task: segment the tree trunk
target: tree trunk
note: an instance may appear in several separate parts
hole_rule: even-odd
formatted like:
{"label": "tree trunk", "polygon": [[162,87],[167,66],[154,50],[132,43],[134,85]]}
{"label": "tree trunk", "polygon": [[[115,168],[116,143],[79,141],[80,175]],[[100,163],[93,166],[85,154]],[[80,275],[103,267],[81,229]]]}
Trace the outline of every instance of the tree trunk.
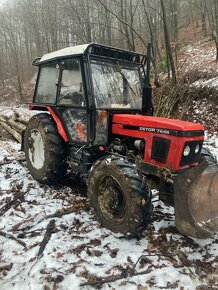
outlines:
{"label": "tree trunk", "polygon": [[157,56],[156,52],[157,50],[155,46],[155,43],[153,30],[152,23],[149,17],[148,12],[146,9],[145,1],[143,0],[142,0],[144,11],[148,24],[150,36],[151,45],[152,49],[152,62],[154,70],[154,82],[156,87],[160,87],[160,83],[158,71],[157,64]]}
{"label": "tree trunk", "polygon": [[206,0],[204,1],[208,17],[210,27],[212,36],[215,43],[216,49],[216,61],[218,61],[218,5],[217,0],[206,1]]}
{"label": "tree trunk", "polygon": [[175,84],[177,83],[176,72],[175,66],[174,63],[172,50],[170,42],[168,27],[167,23],[165,5],[163,0],[160,0],[162,10],[163,20],[164,32],[164,36],[165,42],[166,52],[169,58],[169,63],[171,68],[173,83]]}
{"label": "tree trunk", "polygon": [[205,3],[203,0],[201,3],[201,26],[202,32],[206,38],[207,32],[206,17],[206,10]]}

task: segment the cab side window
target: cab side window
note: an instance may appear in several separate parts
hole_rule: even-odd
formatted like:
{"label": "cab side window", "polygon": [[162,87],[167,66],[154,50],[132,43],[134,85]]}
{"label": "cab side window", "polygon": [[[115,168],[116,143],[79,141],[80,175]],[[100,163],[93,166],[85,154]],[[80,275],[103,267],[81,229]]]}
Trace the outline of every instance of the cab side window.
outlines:
{"label": "cab side window", "polygon": [[82,79],[81,68],[79,59],[68,59],[62,61],[63,70],[62,71],[61,85],[60,89],[59,104],[60,104],[84,107],[85,105],[85,100],[83,87],[82,83]]}
{"label": "cab side window", "polygon": [[39,73],[39,77],[38,81],[37,90],[35,96],[35,102],[46,103],[55,104],[56,101],[57,87],[59,75],[59,65],[54,63],[52,64],[41,65]]}

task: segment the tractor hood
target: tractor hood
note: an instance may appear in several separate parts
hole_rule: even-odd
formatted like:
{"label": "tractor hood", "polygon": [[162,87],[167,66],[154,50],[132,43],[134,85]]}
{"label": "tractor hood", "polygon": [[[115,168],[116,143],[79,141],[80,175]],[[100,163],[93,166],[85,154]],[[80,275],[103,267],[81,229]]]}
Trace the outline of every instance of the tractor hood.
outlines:
{"label": "tractor hood", "polygon": [[203,136],[204,134],[204,128],[202,125],[189,122],[172,119],[158,117],[144,116],[140,115],[124,114],[115,114],[112,119],[113,123],[119,125],[117,126],[124,129],[135,130],[157,133],[176,136],[184,137]]}
{"label": "tractor hood", "polygon": [[[164,118],[137,115],[123,114],[116,114],[113,116],[112,133],[116,136],[129,136],[136,139],[139,138],[145,140],[144,155],[144,162],[138,163],[140,167],[146,171],[148,167],[155,166],[170,169],[173,173],[172,180],[174,195],[176,226],[180,233],[197,238],[208,238],[218,231],[218,165],[206,150],[202,152],[198,148],[202,148],[204,131],[204,127],[199,124]],[[184,154],[186,148],[189,148],[188,153]]]}

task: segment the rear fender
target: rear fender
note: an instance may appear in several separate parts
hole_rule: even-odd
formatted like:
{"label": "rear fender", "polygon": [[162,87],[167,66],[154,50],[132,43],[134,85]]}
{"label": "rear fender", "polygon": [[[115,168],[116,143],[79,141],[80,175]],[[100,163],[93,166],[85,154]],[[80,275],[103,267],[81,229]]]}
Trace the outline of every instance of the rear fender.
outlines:
{"label": "rear fender", "polygon": [[61,135],[65,142],[69,142],[69,139],[60,119],[56,111],[56,110],[49,106],[30,105],[29,104],[29,109],[31,110],[35,110],[48,111],[51,115],[56,123],[58,131],[59,134]]}

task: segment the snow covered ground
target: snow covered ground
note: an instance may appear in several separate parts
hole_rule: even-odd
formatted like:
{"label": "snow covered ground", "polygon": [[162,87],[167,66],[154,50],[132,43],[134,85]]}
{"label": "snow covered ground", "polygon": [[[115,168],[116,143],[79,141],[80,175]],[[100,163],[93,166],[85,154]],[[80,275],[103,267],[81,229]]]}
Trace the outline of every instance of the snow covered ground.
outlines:
{"label": "snow covered ground", "polygon": [[205,73],[203,78],[210,79],[212,74],[213,75],[217,75],[218,71],[216,60],[216,49],[214,43],[211,39],[205,39],[202,41],[196,42],[184,47],[179,58],[179,66],[178,68],[181,74],[182,72],[187,72],[191,70],[197,70],[200,74],[200,72]]}
{"label": "snow covered ground", "polygon": [[206,87],[204,86],[216,88],[218,87],[218,76],[207,80],[203,79],[198,80],[193,83],[192,86],[199,87]]}
{"label": "snow covered ground", "polygon": [[[53,289],[73,290],[82,289],[123,289],[127,290],[164,289],[218,289],[218,233],[209,239],[199,240],[186,237],[179,234],[175,227],[174,209],[158,201],[154,202],[155,208],[153,223],[149,226],[141,240],[132,239],[128,240],[119,234],[115,234],[108,230],[101,227],[99,223],[95,221],[93,211],[87,208],[86,189],[83,184],[56,186],[42,186],[32,179],[25,166],[25,162],[18,160],[19,144],[5,139],[0,142],[0,278],[0,290]],[[40,244],[43,239],[49,222],[52,229],[51,237],[42,254]],[[215,136],[210,138],[207,145],[218,158],[218,138]],[[95,286],[82,285],[82,283],[103,279],[112,280],[121,276],[125,278]],[[60,213],[78,207],[78,211],[66,214],[59,218],[50,215]],[[9,204],[15,197],[19,197],[14,204]],[[11,235],[4,237],[5,233]],[[16,240],[10,239],[12,235]]]}

